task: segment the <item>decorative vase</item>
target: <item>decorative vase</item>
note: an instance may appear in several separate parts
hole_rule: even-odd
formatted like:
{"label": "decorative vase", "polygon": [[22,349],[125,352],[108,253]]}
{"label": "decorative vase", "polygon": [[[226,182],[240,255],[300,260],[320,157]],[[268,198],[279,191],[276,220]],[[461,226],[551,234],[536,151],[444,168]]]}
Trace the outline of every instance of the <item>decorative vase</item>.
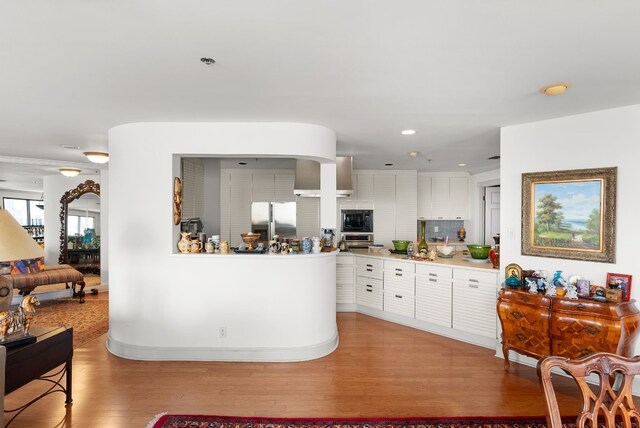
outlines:
{"label": "decorative vase", "polygon": [[498,269],[500,264],[499,246],[497,245],[496,244],[495,248],[490,250],[489,253],[489,258],[493,266],[493,268]]}
{"label": "decorative vase", "polygon": [[460,242],[464,242],[464,240],[466,237],[466,231],[464,227],[460,227],[457,234],[458,237]]}
{"label": "decorative vase", "polygon": [[418,249],[418,253],[427,253],[428,251],[428,245],[425,238],[426,232],[426,221],[421,219],[420,224],[420,240],[417,247]]}
{"label": "decorative vase", "polygon": [[178,242],[177,246],[180,252],[183,253],[190,253],[191,247],[191,241],[190,232],[181,232],[182,237],[180,241]]}
{"label": "decorative vase", "polygon": [[308,237],[304,237],[302,243],[302,249],[304,254],[308,254],[311,253],[312,246],[312,242],[310,238]]}

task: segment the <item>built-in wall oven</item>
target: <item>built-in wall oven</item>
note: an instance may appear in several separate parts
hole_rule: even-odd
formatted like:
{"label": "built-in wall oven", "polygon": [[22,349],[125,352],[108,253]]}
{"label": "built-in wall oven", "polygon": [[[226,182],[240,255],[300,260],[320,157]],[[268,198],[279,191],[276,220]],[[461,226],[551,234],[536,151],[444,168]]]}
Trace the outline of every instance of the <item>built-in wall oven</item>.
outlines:
{"label": "built-in wall oven", "polygon": [[344,241],[349,249],[363,248],[367,248],[374,243],[373,233],[365,233],[361,234],[355,233],[342,233],[341,236],[342,241]]}
{"label": "built-in wall oven", "polygon": [[360,210],[350,209],[341,211],[341,239],[346,242],[349,248],[365,248],[374,243],[373,232],[373,210]]}

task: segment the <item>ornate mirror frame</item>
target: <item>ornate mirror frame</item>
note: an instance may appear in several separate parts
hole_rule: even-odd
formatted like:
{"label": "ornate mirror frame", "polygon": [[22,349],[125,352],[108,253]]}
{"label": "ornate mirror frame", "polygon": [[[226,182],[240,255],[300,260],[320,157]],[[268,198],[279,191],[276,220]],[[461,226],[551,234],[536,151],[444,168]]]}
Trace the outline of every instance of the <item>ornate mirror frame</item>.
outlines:
{"label": "ornate mirror frame", "polygon": [[66,263],[67,259],[68,242],[67,231],[67,223],[68,205],[73,201],[80,198],[83,195],[87,193],[92,193],[100,196],[100,184],[95,182],[92,180],[86,180],[85,182],[81,183],[74,189],[67,191],[60,200],[61,205],[60,214],[60,222],[61,226],[60,231],[60,248],[59,263],[62,264]]}

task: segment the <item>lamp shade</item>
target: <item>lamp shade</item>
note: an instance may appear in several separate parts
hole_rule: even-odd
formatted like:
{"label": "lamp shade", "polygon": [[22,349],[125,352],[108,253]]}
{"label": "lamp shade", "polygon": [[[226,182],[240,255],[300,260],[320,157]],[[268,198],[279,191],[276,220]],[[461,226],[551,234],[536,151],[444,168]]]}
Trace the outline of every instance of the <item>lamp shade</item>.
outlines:
{"label": "lamp shade", "polygon": [[34,259],[44,257],[44,251],[6,209],[0,209],[0,261],[10,261],[28,259]]}

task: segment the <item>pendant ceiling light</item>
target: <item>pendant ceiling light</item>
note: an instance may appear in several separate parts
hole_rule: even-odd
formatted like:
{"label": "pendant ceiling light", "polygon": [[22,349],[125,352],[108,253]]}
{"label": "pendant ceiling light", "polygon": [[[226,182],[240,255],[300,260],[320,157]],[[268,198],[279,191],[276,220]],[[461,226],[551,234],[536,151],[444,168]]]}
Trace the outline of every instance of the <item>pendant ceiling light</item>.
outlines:
{"label": "pendant ceiling light", "polygon": [[105,163],[109,161],[109,157],[108,153],[102,152],[84,152],[84,154],[91,162],[101,164]]}
{"label": "pendant ceiling light", "polygon": [[74,177],[78,175],[81,171],[80,169],[74,168],[60,168],[59,171],[61,174],[67,177]]}

